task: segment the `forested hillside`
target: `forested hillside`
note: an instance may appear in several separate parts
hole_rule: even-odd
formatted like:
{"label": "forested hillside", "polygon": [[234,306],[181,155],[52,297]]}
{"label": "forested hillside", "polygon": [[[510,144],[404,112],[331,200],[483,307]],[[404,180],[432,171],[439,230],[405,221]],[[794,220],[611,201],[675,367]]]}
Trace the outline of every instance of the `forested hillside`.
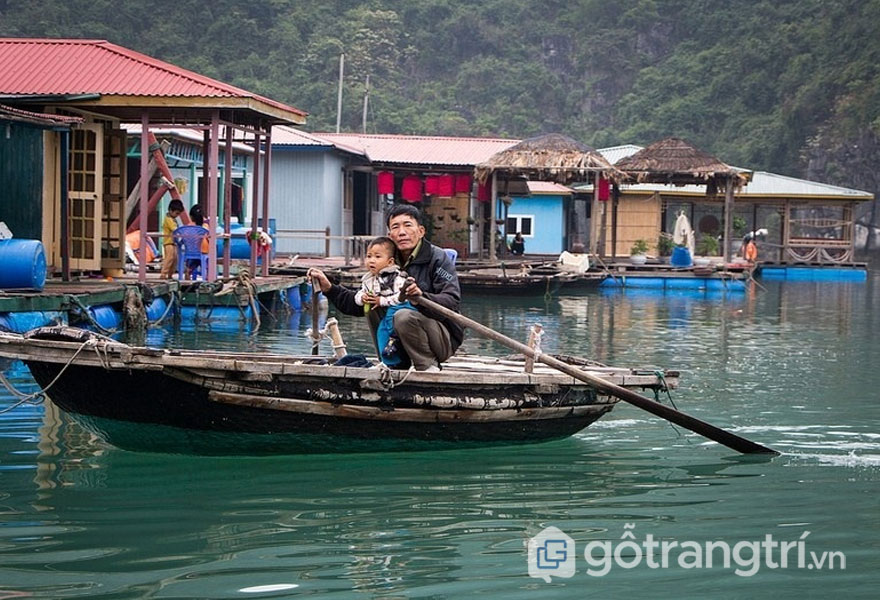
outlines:
{"label": "forested hillside", "polygon": [[560,131],[595,146],[629,143],[646,144],[669,135],[682,136],[730,163],[880,192],[880,142],[880,0],[564,0],[250,0],[155,0],[0,0],[0,36],[102,38],[309,110],[309,131],[335,129],[339,55],[345,53],[343,130],[360,130],[365,82],[371,80],[367,131],[524,137],[544,132]]}

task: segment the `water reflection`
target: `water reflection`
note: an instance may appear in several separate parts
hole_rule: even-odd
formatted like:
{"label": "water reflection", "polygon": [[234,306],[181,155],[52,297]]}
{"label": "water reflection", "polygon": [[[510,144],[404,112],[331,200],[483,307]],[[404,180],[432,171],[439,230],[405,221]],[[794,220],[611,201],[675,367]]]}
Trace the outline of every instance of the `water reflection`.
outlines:
{"label": "water reflection", "polygon": [[[557,525],[581,544],[593,539],[620,539],[626,523],[636,523],[638,534],[682,540],[754,540],[772,532],[792,539],[808,528],[817,550],[845,550],[849,570],[818,579],[802,572],[758,574],[747,582],[733,576],[723,579],[731,597],[753,595],[755,584],[772,596],[855,594],[874,576],[880,433],[878,326],[877,275],[866,283],[766,282],[745,294],[715,298],[690,294],[600,293],[542,298],[465,299],[464,313],[522,341],[532,322],[546,327],[545,350],[590,356],[612,364],[654,364],[684,371],[675,399],[683,410],[786,452],[779,459],[748,460],[626,405],[570,439],[535,446],[427,453],[248,458],[204,458],[133,453],[110,448],[51,406],[22,406],[0,416],[0,592],[57,598],[242,597],[242,589],[259,586],[289,586],[259,597],[289,597],[298,593],[350,599],[353,590],[369,596],[409,597],[530,596],[547,594],[546,585],[526,577],[524,541],[548,525]],[[310,314],[296,313],[265,320],[258,331],[219,330],[205,324],[149,331],[157,346],[309,353]],[[617,596],[648,585],[655,596],[716,595],[719,571],[634,570],[602,580],[603,595]],[[371,351],[365,320],[338,316],[350,351]],[[3,365],[8,378],[23,392],[36,390],[21,362]],[[561,594],[579,598],[593,581],[581,575],[553,586]],[[508,354],[506,349],[470,335],[465,350]],[[0,409],[15,403],[12,396],[0,391]]]}

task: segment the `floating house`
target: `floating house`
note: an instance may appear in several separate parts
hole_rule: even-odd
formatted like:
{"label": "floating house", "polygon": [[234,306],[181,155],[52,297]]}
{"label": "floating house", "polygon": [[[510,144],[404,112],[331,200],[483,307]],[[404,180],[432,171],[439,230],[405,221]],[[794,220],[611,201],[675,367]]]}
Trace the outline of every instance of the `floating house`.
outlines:
{"label": "floating house", "polygon": [[272,135],[272,209],[279,234],[278,251],[290,253],[338,253],[344,241],[381,235],[386,232],[384,217],[388,205],[401,200],[415,204],[426,214],[430,239],[441,245],[457,249],[462,257],[480,248],[478,221],[492,219],[488,193],[475,185],[472,177],[474,166],[518,141],[505,139],[335,133],[306,133],[290,127],[276,127]]}
{"label": "floating house", "polygon": [[[306,112],[102,40],[0,38],[0,94],[3,104],[17,111],[26,111],[55,120],[41,128],[18,126],[7,119],[7,135],[0,135],[0,156],[23,156],[18,162],[0,160],[3,169],[16,169],[6,180],[26,180],[24,196],[0,195],[0,220],[15,223],[14,235],[38,235],[44,246],[49,269],[69,279],[71,271],[117,270],[123,267],[125,234],[137,205],[139,230],[145,235],[149,226],[145,216],[155,210],[148,200],[159,196],[150,185],[139,185],[131,203],[127,202],[138,181],[128,177],[126,165],[129,148],[124,124],[140,124],[143,130],[158,126],[187,128],[201,132],[206,160],[205,213],[210,218],[230,214],[231,191],[224,196],[224,207],[219,206],[219,159],[221,143],[232,154],[235,141],[244,141],[259,150],[271,137],[271,127],[279,124],[304,125]],[[271,144],[253,165],[254,192],[251,216],[267,218]],[[138,179],[149,181],[150,139],[142,135]],[[218,260],[212,243],[208,279],[215,279]],[[170,194],[179,193],[170,182],[160,182],[156,189],[166,186]],[[147,276],[143,262],[138,275],[142,281]],[[21,207],[25,199],[33,207],[26,213]],[[225,179],[224,186],[231,186],[234,175]]]}
{"label": "floating house", "polygon": [[[858,203],[873,201],[872,193],[760,171],[741,171],[747,174],[746,183],[734,190],[731,228],[735,250],[745,233],[762,229],[768,230],[761,243],[761,261],[785,264],[853,264],[855,238],[854,209]],[[724,191],[705,185],[679,185],[655,183],[620,184],[616,210],[616,224],[610,217],[605,224],[604,244],[597,248],[599,254],[610,257],[628,256],[633,243],[640,239],[646,240],[654,253],[658,253],[661,237],[672,232],[676,218],[682,212],[688,216],[695,230],[698,242],[702,236],[719,239],[723,235],[725,203]],[[635,145],[622,145],[599,150],[613,165],[643,148]],[[574,185],[574,189],[583,192],[592,192],[592,185]]]}

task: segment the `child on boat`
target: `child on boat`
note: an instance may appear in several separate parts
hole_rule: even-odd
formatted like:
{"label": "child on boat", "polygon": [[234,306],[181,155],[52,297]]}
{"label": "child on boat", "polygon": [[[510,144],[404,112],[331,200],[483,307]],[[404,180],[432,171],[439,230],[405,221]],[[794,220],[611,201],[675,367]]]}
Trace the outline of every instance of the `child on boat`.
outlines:
{"label": "child on boat", "polygon": [[356,304],[364,307],[365,314],[376,307],[386,308],[386,312],[379,323],[376,333],[376,340],[382,362],[391,368],[402,362],[400,342],[393,330],[393,318],[398,309],[415,309],[409,302],[400,300],[400,291],[404,288],[406,281],[405,275],[395,263],[395,244],[389,237],[377,237],[370,242],[367,248],[365,262],[369,270],[362,278],[360,290],[355,295]]}

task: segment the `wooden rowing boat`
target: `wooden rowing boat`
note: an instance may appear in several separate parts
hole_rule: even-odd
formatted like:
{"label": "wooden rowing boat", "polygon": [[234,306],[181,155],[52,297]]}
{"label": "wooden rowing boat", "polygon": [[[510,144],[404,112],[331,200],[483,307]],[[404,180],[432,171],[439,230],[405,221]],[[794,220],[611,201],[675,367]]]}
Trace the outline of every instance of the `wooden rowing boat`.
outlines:
{"label": "wooden rowing boat", "polygon": [[[494,444],[539,442],[571,436],[611,410],[617,401],[589,384],[539,364],[528,374],[522,359],[463,356],[451,358],[440,372],[417,372],[335,365],[335,359],[305,356],[164,349],[131,346],[85,330],[61,326],[36,329],[23,335],[0,332],[0,357],[22,359],[50,400],[114,446],[137,450],[207,454],[313,453],[458,448]],[[658,390],[677,383],[678,373],[611,367],[568,357],[565,362],[623,387]]]}

